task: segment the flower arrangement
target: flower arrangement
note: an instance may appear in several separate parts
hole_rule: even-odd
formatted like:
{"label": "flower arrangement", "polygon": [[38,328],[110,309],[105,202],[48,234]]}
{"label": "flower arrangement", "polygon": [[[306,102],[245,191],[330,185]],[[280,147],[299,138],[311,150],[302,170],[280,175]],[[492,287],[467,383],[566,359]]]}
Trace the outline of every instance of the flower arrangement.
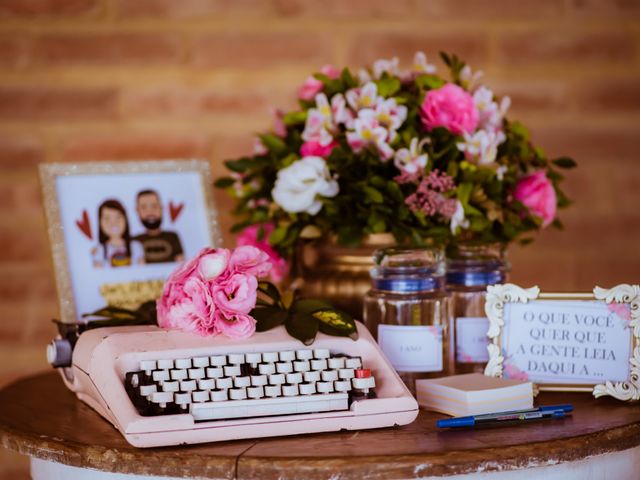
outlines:
{"label": "flower arrangement", "polygon": [[526,127],[505,117],[510,104],[509,97],[498,98],[489,88],[479,82],[480,76],[454,55],[440,54],[448,69],[448,79],[438,75],[423,53],[416,53],[412,68],[401,70],[397,59],[379,61],[355,75],[348,69],[339,70],[328,65],[307,79],[298,91],[299,109],[289,112],[276,111],[273,130],[259,135],[253,155],[225,162],[232,175],[218,179],[215,186],[227,189],[237,201],[235,212],[241,219],[231,229],[256,242],[267,242],[274,255],[290,256],[297,239],[335,234],[340,244],[357,245],[366,234],[391,232],[398,242],[421,244],[430,241],[531,242],[533,233],[548,226],[563,228],[555,212],[571,203],[559,187],[563,177],[558,169],[575,167],[575,161],[566,157],[551,160],[530,142]]}
{"label": "flower arrangement", "polygon": [[306,344],[313,343],[318,330],[331,335],[356,337],[357,331],[354,320],[346,313],[335,309],[324,301],[292,298],[286,301],[274,285],[258,279],[267,275],[272,268],[272,261],[267,253],[255,246],[245,245],[232,250],[205,248],[195,257],[179,266],[166,281],[161,298],[157,300],[157,323],[161,328],[176,329],[205,336],[221,334],[231,338],[247,338],[257,330],[264,331],[283,324],[290,335]]}

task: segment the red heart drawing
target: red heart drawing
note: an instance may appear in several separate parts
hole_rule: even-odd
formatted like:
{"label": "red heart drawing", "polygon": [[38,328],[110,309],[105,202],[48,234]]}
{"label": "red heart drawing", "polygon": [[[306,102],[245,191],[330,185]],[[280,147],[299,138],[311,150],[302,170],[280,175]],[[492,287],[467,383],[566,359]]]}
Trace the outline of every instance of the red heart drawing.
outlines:
{"label": "red heart drawing", "polygon": [[184,207],[184,203],[176,203],[174,204],[171,200],[169,203],[169,210],[170,216],[172,223],[174,223],[181,213]]}
{"label": "red heart drawing", "polygon": [[76,220],[76,224],[79,229],[88,239],[92,240],[92,235],[91,231],[90,220],[86,209],[82,211],[82,220]]}

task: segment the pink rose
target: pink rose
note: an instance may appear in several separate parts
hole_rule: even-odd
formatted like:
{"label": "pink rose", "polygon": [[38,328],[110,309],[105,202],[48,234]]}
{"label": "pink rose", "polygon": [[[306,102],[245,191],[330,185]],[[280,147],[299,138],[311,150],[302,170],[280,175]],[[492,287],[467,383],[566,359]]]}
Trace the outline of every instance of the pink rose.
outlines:
{"label": "pink rose", "polygon": [[472,133],[477,127],[479,120],[479,114],[472,96],[461,87],[451,83],[449,83],[439,88],[428,91],[420,110],[421,119],[425,128],[429,131],[437,127],[444,127],[453,133],[459,135],[466,133]]}
{"label": "pink rose", "polygon": [[229,262],[229,267],[232,272],[242,273],[261,277],[268,274],[272,267],[268,254],[256,246],[250,245],[244,245],[236,248],[231,255]]}
{"label": "pink rose", "polygon": [[543,222],[542,226],[546,227],[553,221],[556,215],[557,199],[553,185],[546,176],[545,171],[538,171],[519,180],[517,184],[513,195],[515,199],[523,203],[529,210],[534,215],[542,218]]}
{"label": "pink rose", "polygon": [[215,326],[214,322],[215,314],[215,308],[212,297],[206,284],[195,276],[187,279],[183,285],[182,294],[172,305],[162,305],[158,304],[158,323],[161,328],[177,328],[181,330],[196,333],[200,335],[205,336],[215,333]]}
{"label": "pink rose", "polygon": [[301,86],[298,90],[298,98],[302,100],[309,101],[313,100],[318,93],[323,90],[323,82],[319,80],[312,76],[309,76]]}
{"label": "pink rose", "polygon": [[318,141],[310,141],[303,143],[300,149],[300,154],[302,157],[311,156],[328,157],[336,146],[338,145],[335,140],[325,146],[321,145]]}
{"label": "pink rose", "polygon": [[256,326],[256,321],[251,316],[240,314],[226,315],[219,311],[216,314],[216,325],[220,333],[230,338],[245,338],[250,336],[255,332]]}
{"label": "pink rose", "polygon": [[[289,271],[289,266],[286,260],[280,256],[276,250],[270,245],[267,239],[275,228],[272,223],[265,223],[261,225],[253,225],[246,228],[238,235],[236,242],[238,246],[242,246],[249,245],[257,248],[263,251],[268,257],[272,266],[269,273],[272,281],[277,283],[285,279]],[[259,227],[263,227],[264,235],[261,240],[257,240]]]}
{"label": "pink rose", "polygon": [[258,282],[254,275],[239,273],[233,273],[226,281],[219,283],[215,283],[212,287],[212,297],[217,308],[228,317],[238,314],[247,314],[254,308],[256,303]]}

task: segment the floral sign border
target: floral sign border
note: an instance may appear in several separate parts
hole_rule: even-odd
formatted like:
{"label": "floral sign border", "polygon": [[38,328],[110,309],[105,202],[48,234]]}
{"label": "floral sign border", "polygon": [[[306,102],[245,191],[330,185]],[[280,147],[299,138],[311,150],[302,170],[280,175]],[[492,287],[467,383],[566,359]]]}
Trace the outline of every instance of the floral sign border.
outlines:
{"label": "floral sign border", "polygon": [[629,308],[629,327],[632,331],[632,354],[629,360],[630,368],[629,377],[626,381],[618,382],[607,381],[592,386],[572,385],[540,384],[540,390],[564,391],[591,391],[594,397],[611,396],[620,400],[640,400],[640,285],[620,284],[610,289],[595,287],[592,293],[561,294],[557,293],[540,293],[540,289],[536,286],[526,289],[514,284],[499,284],[488,287],[485,308],[485,312],[490,323],[487,335],[490,340],[488,347],[489,359],[484,372],[487,376],[501,377],[505,368],[505,356],[501,349],[501,336],[505,325],[504,310],[506,304],[512,302],[526,303],[532,300],[598,300],[603,301],[607,304],[627,304]]}

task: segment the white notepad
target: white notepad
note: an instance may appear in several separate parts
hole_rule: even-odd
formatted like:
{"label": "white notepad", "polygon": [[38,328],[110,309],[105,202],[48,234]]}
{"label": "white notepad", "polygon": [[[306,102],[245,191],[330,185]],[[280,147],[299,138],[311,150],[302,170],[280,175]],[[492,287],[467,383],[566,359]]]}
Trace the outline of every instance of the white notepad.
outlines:
{"label": "white notepad", "polygon": [[476,373],[431,379],[417,380],[416,385],[417,400],[420,406],[427,409],[455,416],[475,415],[531,408],[533,407],[533,386],[531,382],[509,379],[491,377]]}

